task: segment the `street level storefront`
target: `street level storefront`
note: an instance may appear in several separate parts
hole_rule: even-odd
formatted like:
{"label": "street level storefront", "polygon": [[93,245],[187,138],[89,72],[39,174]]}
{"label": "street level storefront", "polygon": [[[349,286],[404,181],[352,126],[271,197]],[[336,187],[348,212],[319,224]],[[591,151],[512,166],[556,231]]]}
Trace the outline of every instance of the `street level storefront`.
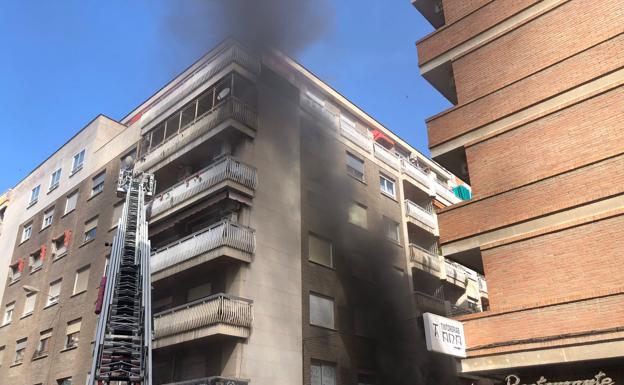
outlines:
{"label": "street level storefront", "polygon": [[500,372],[493,374],[483,374],[483,380],[478,382],[480,385],[490,383],[491,380],[494,384],[501,385],[624,385],[624,360],[603,360],[594,362],[571,364],[564,364],[541,366],[529,368],[511,370],[507,372]]}

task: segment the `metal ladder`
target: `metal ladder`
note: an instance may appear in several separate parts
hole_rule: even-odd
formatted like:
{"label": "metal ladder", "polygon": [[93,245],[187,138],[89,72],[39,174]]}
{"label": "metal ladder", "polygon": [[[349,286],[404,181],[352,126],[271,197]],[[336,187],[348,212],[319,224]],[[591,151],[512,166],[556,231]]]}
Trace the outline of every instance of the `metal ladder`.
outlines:
{"label": "metal ladder", "polygon": [[151,341],[152,331],[150,269],[150,247],[146,217],[145,196],[153,195],[154,187],[153,175],[148,174],[132,175],[132,169],[121,170],[117,190],[119,195],[126,195],[125,203],[114,240],[110,260],[105,273],[105,285],[96,335],[91,372],[90,384],[151,385]]}

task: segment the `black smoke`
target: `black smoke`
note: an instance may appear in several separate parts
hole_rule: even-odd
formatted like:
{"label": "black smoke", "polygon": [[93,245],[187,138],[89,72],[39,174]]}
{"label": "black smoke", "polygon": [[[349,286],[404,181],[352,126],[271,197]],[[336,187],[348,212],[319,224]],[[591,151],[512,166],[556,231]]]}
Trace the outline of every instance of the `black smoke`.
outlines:
{"label": "black smoke", "polygon": [[295,56],[312,44],[330,34],[333,25],[334,11],[329,0],[184,0],[168,2],[165,26],[173,35],[179,44],[205,51],[209,50],[215,42],[230,36],[244,42],[247,46],[258,49],[269,47],[277,49],[287,54]]}

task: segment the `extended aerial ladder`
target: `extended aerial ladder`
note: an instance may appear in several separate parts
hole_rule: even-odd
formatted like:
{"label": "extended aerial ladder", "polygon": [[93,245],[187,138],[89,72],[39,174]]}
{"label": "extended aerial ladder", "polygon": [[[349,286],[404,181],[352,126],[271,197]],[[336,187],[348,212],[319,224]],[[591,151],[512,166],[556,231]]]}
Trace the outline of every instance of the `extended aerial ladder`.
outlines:
{"label": "extended aerial ladder", "polygon": [[146,216],[145,197],[153,195],[155,187],[153,175],[147,174],[133,175],[132,169],[123,169],[120,173],[117,190],[117,194],[121,196],[125,195],[125,202],[113,243],[110,257],[100,289],[96,311],[100,313],[97,327],[89,385],[151,385],[151,340],[152,334],[150,260],[150,246]]}

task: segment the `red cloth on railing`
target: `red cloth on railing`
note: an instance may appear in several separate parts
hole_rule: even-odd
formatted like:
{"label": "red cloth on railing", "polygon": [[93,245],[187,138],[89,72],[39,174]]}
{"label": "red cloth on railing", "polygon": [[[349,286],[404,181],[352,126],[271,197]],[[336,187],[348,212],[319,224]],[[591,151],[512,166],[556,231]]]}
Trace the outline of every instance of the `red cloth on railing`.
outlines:
{"label": "red cloth on railing", "polygon": [[45,259],[47,249],[45,245],[41,245],[40,250],[40,256],[43,262]]}
{"label": "red cloth on railing", "polygon": [[372,131],[373,135],[373,139],[377,142],[381,141],[382,140],[389,144],[389,145],[394,146],[395,142],[390,138],[382,132],[379,130],[375,129]]}
{"label": "red cloth on railing", "polygon": [[98,292],[98,294],[95,305],[95,314],[100,314],[103,306],[103,299],[105,291],[106,283],[107,279],[106,276],[102,276]]}
{"label": "red cloth on railing", "polygon": [[24,270],[24,259],[21,257],[20,257],[17,263],[18,265],[18,271],[21,272]]}
{"label": "red cloth on railing", "polygon": [[64,235],[64,246],[68,247],[71,241],[72,233],[72,231],[68,229],[69,230],[65,230]]}

